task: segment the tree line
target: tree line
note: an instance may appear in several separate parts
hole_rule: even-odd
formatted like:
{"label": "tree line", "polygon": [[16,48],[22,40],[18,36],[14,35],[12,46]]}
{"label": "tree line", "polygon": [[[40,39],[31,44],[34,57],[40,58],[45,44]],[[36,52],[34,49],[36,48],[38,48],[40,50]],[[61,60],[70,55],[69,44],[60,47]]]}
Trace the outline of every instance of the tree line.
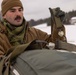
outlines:
{"label": "tree line", "polygon": [[[47,23],[47,25],[51,25],[51,17],[47,17],[49,18],[41,19],[40,19],[36,21],[33,19],[29,20],[28,23],[32,26],[39,25],[37,24]],[[72,17],[76,17],[76,10],[71,10],[73,11],[65,12],[65,17],[63,23],[68,25],[69,23],[70,25],[70,20]],[[2,17],[1,15],[1,11],[0,13],[0,21]]]}
{"label": "tree line", "polygon": [[[32,19],[29,21],[28,21],[31,26],[33,26],[44,23],[48,23],[46,24],[49,25],[51,24],[51,17],[47,17],[49,18],[41,19],[40,19],[36,21],[33,19]],[[65,17],[63,23],[67,25],[72,23],[69,22],[71,21],[69,20],[73,17],[76,17],[76,10],[71,10],[73,11],[65,12]]]}

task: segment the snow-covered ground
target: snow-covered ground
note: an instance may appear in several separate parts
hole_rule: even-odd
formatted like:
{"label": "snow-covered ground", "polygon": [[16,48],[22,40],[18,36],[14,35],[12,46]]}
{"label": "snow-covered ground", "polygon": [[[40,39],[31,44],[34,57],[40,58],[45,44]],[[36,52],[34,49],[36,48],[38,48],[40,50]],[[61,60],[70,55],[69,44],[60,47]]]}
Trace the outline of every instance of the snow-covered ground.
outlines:
{"label": "snow-covered ground", "polygon": [[[68,42],[76,45],[76,25],[64,25],[66,30],[66,34],[67,40]],[[51,26],[47,26],[47,24],[45,23],[40,25],[34,26],[34,27],[46,32],[49,34],[51,33]]]}

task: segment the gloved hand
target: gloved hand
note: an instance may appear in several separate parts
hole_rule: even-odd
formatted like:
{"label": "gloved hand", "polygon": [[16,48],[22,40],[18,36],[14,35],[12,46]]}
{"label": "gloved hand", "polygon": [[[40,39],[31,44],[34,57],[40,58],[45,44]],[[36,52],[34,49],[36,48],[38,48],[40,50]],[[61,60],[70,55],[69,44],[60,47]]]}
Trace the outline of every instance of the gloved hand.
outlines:
{"label": "gloved hand", "polygon": [[59,9],[61,8],[57,7],[55,10],[56,12],[55,16],[57,17],[61,17],[60,18],[63,23],[65,16],[65,12]]}

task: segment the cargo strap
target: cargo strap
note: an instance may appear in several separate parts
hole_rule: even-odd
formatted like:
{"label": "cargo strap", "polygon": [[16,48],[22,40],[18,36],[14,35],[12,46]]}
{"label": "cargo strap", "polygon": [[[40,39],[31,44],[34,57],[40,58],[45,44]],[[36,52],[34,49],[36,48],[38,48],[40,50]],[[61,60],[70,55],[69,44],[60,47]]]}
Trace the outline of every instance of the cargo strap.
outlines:
{"label": "cargo strap", "polygon": [[14,59],[20,54],[25,51],[25,49],[29,46],[31,42],[29,42],[29,43],[17,46],[10,49],[6,54],[7,55],[5,55],[1,57],[0,58],[0,75],[10,75],[10,68],[11,70],[10,65],[14,63]]}
{"label": "cargo strap", "polygon": [[55,49],[58,50],[56,49],[61,50],[73,51],[76,51],[76,45],[70,43],[64,42],[60,40],[57,40],[55,43]]}
{"label": "cargo strap", "polygon": [[57,39],[58,41],[58,39],[66,42],[67,40],[66,41],[65,29],[64,25],[63,25],[61,20],[60,17],[56,16],[58,8],[54,8],[54,9],[49,8],[51,15],[51,33],[52,41],[54,44]]}

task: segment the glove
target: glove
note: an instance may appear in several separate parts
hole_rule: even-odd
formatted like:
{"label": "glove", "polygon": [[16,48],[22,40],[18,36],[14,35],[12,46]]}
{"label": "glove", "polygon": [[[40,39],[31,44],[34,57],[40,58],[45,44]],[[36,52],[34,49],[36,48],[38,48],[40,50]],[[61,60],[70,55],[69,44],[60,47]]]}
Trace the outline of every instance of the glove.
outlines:
{"label": "glove", "polygon": [[57,17],[61,17],[60,18],[63,23],[65,16],[65,12],[59,9],[61,8],[57,7],[55,10],[56,12],[55,16]]}

